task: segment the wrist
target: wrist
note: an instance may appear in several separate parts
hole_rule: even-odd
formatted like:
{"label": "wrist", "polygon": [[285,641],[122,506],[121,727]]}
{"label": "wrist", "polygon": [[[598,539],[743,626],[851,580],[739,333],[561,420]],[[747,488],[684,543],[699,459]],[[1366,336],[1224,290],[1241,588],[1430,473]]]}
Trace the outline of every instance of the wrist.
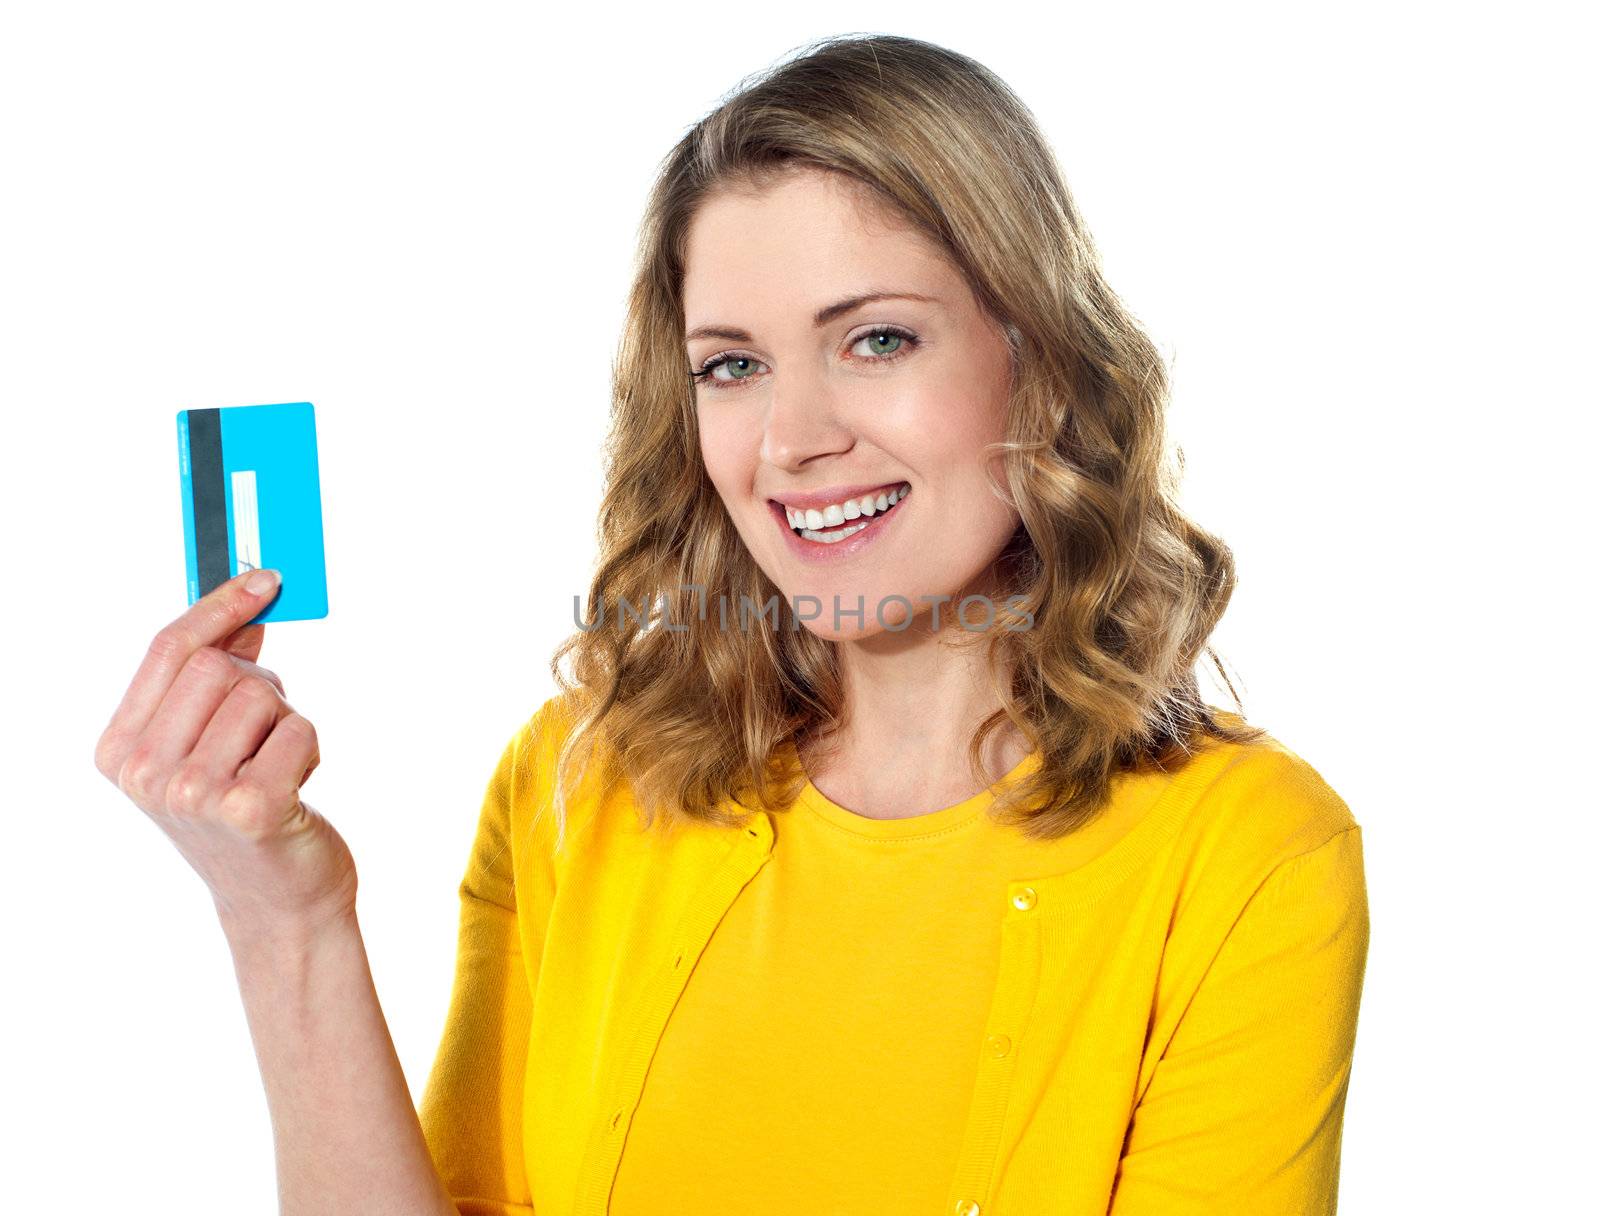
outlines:
{"label": "wrist", "polygon": [[231,912],[219,904],[217,908],[219,923],[231,948],[235,950],[248,949],[254,951],[299,952],[313,947],[322,941],[359,931],[355,907],[350,905],[324,911],[308,911],[287,916],[281,915],[244,917]]}

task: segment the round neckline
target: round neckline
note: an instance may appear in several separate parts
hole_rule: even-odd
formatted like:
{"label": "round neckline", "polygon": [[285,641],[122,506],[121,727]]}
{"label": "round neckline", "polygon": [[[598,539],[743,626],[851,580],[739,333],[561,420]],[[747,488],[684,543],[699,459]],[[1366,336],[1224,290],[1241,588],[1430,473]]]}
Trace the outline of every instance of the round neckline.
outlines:
{"label": "round neckline", "polygon": [[1039,762],[1039,752],[1029,753],[994,785],[950,806],[904,818],[880,819],[861,815],[830,800],[806,777],[796,802],[828,823],[856,835],[881,840],[912,840],[947,833],[977,820],[996,800],[1000,787],[1032,770]]}

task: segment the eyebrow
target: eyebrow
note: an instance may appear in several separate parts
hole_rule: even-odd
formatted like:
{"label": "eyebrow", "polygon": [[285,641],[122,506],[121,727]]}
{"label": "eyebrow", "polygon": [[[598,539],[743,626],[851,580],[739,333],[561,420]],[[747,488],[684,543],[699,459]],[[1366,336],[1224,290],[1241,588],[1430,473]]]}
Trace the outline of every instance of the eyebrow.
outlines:
{"label": "eyebrow", "polygon": [[[933,303],[940,302],[934,298],[916,293],[903,292],[874,291],[847,297],[820,309],[814,314],[813,321],[814,327],[819,328],[865,304],[890,299],[905,299]],[[719,325],[707,325],[698,327],[686,334],[685,342],[691,342],[699,338],[712,337],[728,341],[749,342],[754,341],[751,334],[741,329]]]}

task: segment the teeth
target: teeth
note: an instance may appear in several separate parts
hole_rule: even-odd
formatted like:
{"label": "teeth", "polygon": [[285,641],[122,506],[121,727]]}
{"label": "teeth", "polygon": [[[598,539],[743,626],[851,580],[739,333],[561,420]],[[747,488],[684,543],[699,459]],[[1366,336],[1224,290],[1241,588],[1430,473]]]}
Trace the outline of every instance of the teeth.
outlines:
{"label": "teeth", "polygon": [[[800,509],[785,507],[786,515],[791,527],[812,532],[828,527],[835,527],[864,516],[871,517],[887,509],[905,497],[910,488],[907,482],[891,491],[852,499],[839,504],[831,504],[822,509]],[[831,540],[850,535],[859,527],[825,537],[811,537],[815,539]]]}
{"label": "teeth", "polygon": [[821,533],[806,529],[802,530],[800,534],[804,539],[828,544],[835,543],[865,528],[866,524],[859,524],[852,527],[835,532]]}
{"label": "teeth", "polygon": [[[850,528],[839,528],[845,523],[865,516],[870,518],[902,500],[910,491],[909,483],[904,483],[893,490],[875,495],[867,495],[838,504],[831,504],[822,509],[799,509],[786,507],[786,515],[791,527],[798,529],[802,538],[823,543],[835,543],[852,535],[867,525],[862,523]],[[819,531],[824,527],[841,529],[826,533]]]}

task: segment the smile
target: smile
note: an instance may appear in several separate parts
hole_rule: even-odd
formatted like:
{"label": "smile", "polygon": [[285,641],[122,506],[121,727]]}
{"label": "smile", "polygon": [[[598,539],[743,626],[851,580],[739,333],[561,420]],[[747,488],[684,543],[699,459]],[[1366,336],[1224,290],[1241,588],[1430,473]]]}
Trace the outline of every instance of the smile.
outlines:
{"label": "smile", "polygon": [[892,489],[845,500],[819,508],[794,508],[776,502],[772,504],[775,511],[781,511],[791,535],[809,546],[831,546],[857,535],[895,511],[897,505],[910,494],[910,483],[902,483]]}
{"label": "smile", "polygon": [[[874,517],[886,514],[910,492],[909,484],[903,483],[892,490],[874,495],[865,495],[858,499],[850,499],[818,509],[785,508],[786,516],[791,527],[804,539],[818,543],[835,543],[865,529]],[[851,523],[865,515],[867,522]]]}

